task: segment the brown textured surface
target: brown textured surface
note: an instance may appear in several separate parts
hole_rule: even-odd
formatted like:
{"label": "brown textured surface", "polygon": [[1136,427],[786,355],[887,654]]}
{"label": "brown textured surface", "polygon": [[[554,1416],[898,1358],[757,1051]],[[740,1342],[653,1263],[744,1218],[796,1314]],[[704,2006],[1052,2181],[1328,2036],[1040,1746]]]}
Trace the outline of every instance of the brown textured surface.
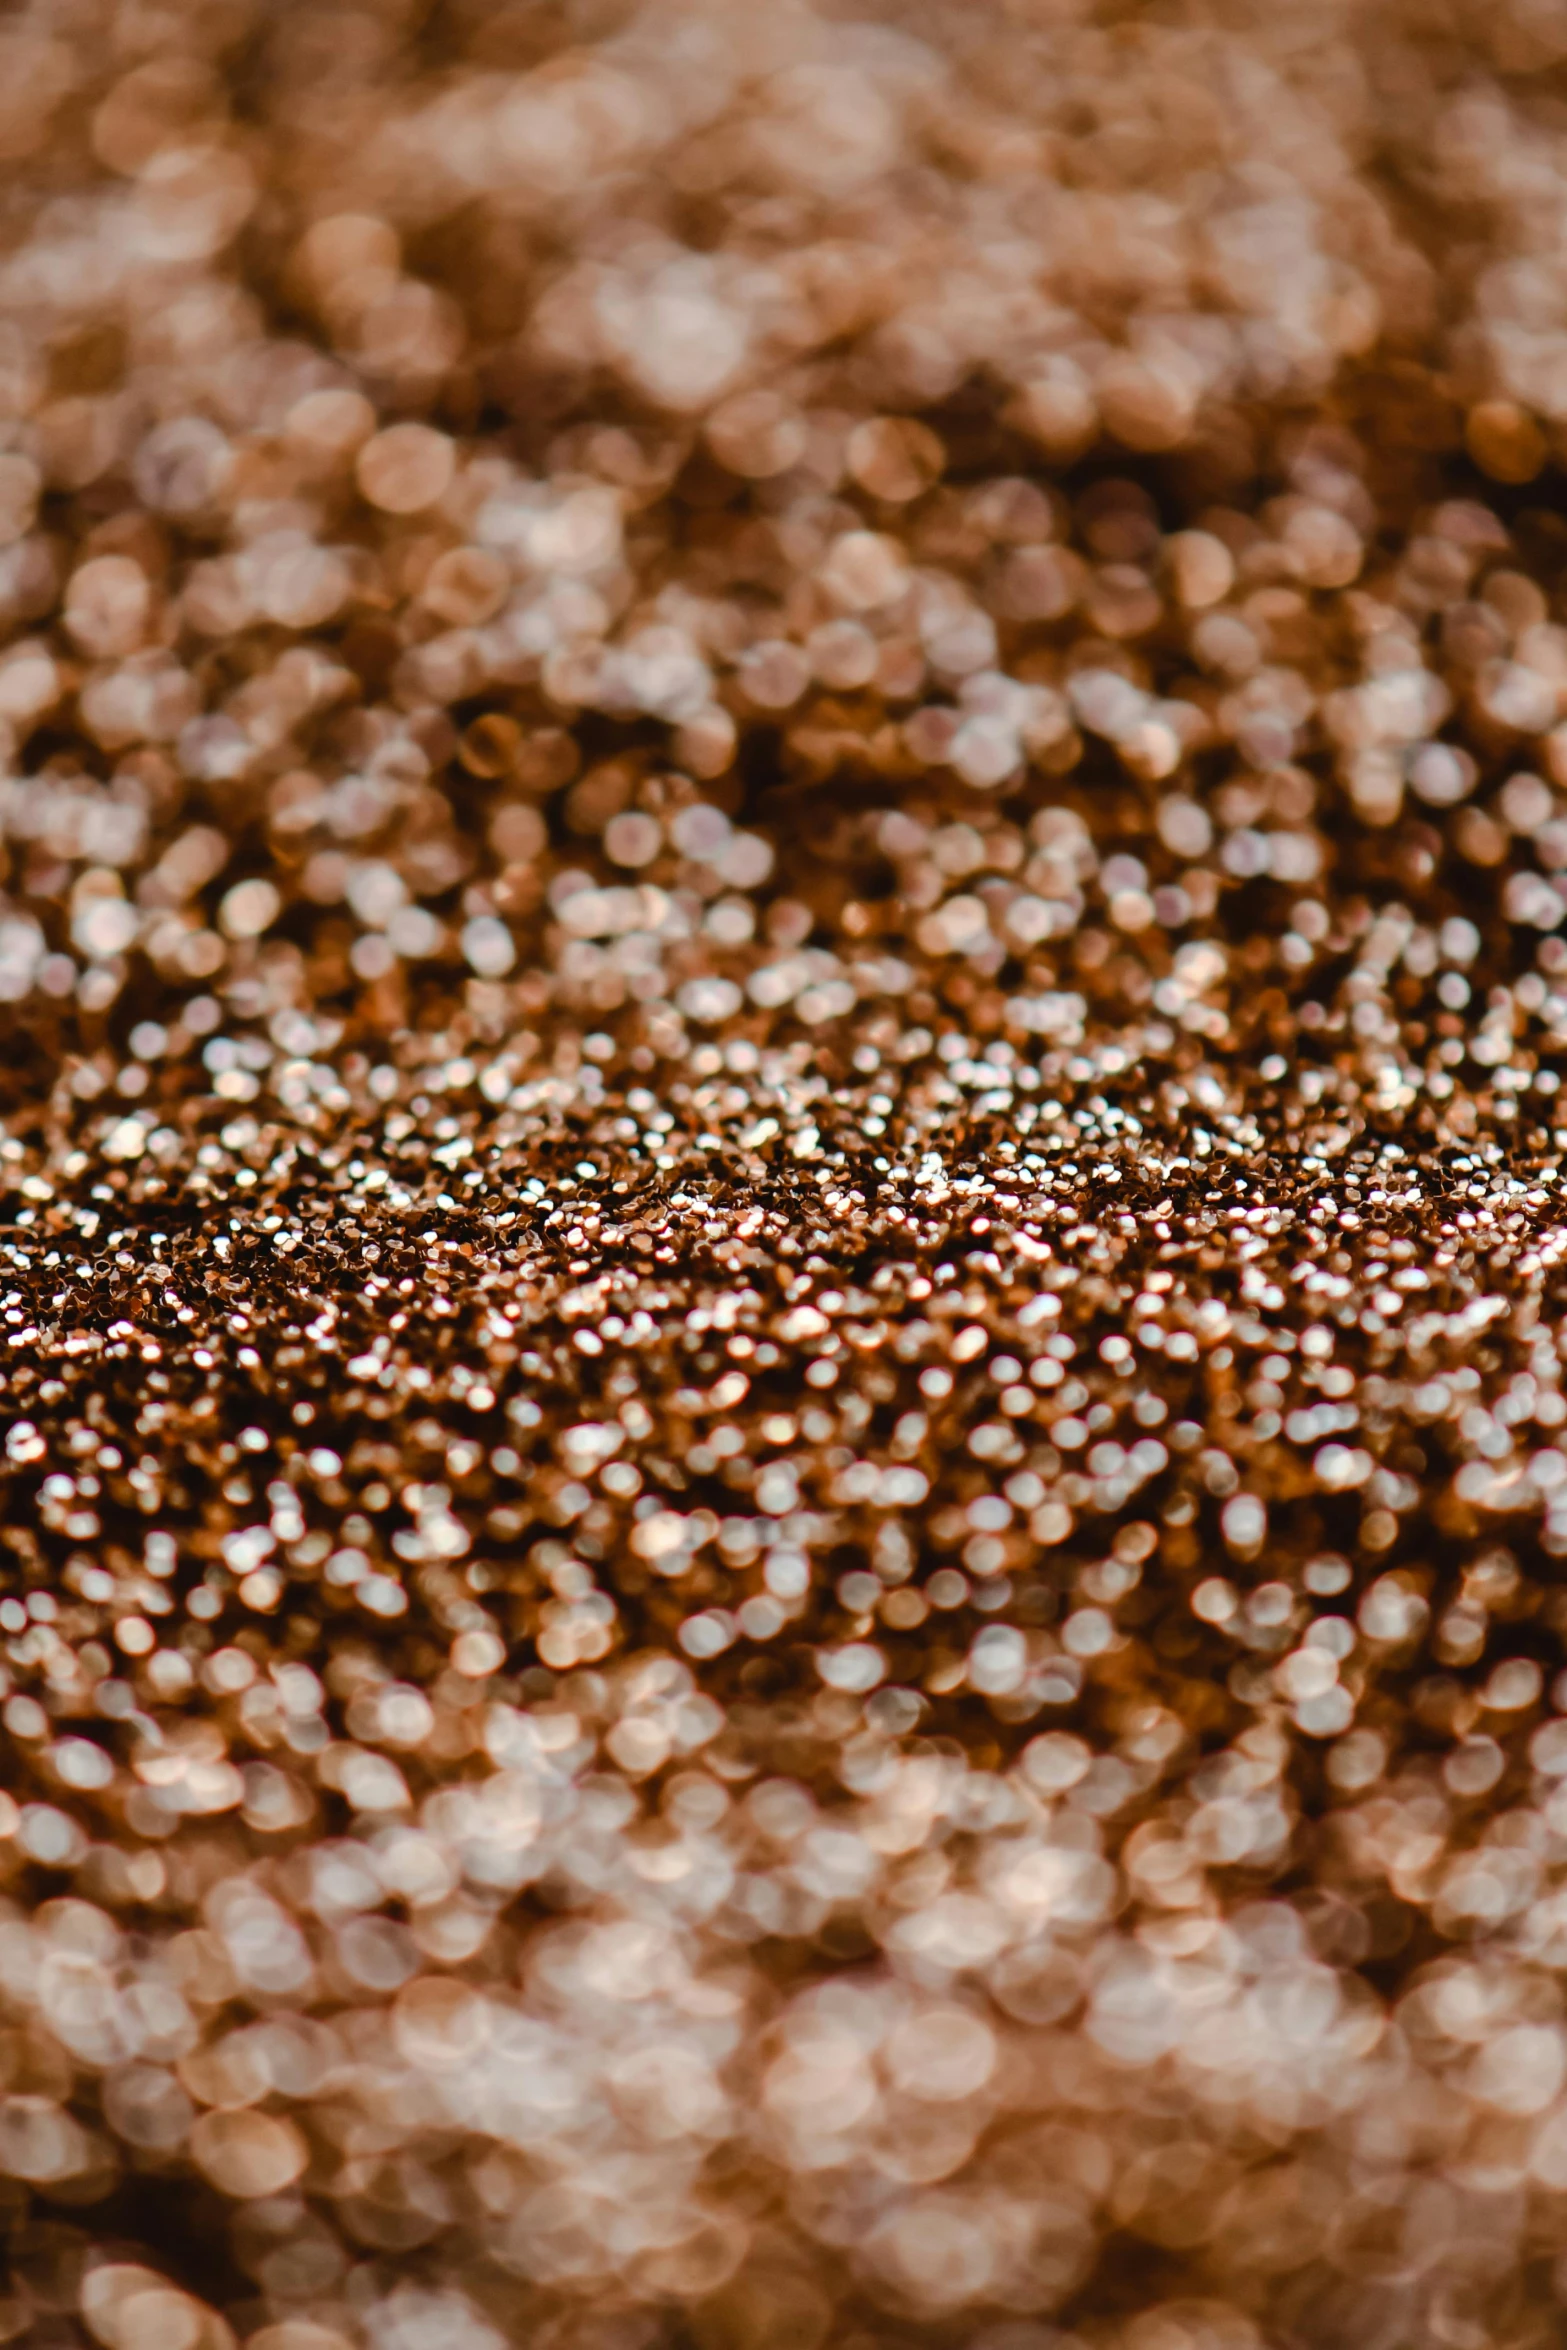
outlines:
{"label": "brown textured surface", "polygon": [[74,8],[55,0],[0,35],[0,999],[4,1020],[0,1875],[0,2338],[131,2350],[1411,2350],[1545,2350],[1567,2297],[1567,1725],[1560,1067],[1567,1058],[1567,532],[1559,508],[1563,30],[1551,9],[886,9],[876,25],[800,10]]}

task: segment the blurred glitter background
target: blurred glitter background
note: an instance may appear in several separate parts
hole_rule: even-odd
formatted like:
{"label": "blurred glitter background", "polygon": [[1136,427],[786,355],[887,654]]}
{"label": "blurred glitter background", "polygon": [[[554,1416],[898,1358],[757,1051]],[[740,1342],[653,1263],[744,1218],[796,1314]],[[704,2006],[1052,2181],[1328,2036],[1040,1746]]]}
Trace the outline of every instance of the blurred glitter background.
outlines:
{"label": "blurred glitter background", "polygon": [[1567,1046],[1567,0],[845,0],[38,0],[0,23],[0,1445],[0,2340],[75,2350],[1549,2350],[1567,2305],[1567,1481],[1560,1082]]}

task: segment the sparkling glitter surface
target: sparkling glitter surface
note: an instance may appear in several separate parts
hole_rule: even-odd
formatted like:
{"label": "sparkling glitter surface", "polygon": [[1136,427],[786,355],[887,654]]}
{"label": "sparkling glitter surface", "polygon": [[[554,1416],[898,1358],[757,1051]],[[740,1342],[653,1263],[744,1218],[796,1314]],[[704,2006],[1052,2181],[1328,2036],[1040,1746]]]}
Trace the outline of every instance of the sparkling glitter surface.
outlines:
{"label": "sparkling glitter surface", "polygon": [[0,1918],[0,2341],[88,2350],[1553,2350],[1567,2309],[1567,1123],[1567,112],[1567,16],[1547,0],[1122,9],[1105,0],[895,6],[45,0],[0,27]]}

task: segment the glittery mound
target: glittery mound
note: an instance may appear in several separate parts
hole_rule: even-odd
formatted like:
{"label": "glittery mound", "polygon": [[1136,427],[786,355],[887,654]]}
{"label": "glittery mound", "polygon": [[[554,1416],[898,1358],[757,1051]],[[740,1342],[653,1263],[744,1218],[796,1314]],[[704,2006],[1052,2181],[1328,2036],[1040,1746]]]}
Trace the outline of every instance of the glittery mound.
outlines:
{"label": "glittery mound", "polygon": [[0,27],[0,2231],[0,2341],[89,2350],[1551,2350],[1567,2307],[1567,1399],[1559,1071],[1567,1061],[1566,18],[1543,0],[1448,6],[750,8],[47,1]]}

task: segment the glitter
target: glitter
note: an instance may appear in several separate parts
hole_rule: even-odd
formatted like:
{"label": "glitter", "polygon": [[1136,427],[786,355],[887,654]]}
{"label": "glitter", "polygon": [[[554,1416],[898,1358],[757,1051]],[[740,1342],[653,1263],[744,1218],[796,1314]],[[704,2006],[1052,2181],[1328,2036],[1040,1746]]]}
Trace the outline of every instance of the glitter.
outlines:
{"label": "glitter", "polygon": [[182,37],[110,5],[78,39],[8,34],[0,141],[21,198],[0,301],[0,988],[13,1047],[0,1167],[4,1715],[16,1784],[0,1805],[9,2068],[0,2153],[17,2222],[16,2322],[145,2345],[474,2350],[939,2339],[991,2350],[1257,2350],[1276,2339],[1555,2338],[1552,2209],[1562,2189],[1557,1562],[1567,1553],[1559,1184],[1566,766],[1548,230],[1562,141],[1530,92],[1563,56],[1538,8],[1432,36],[1388,10],[1325,19],[1304,49],[1237,20],[1111,26],[1107,11],[771,25],[765,54],[721,13],[560,31],[459,10],[433,50],[383,13]]}

